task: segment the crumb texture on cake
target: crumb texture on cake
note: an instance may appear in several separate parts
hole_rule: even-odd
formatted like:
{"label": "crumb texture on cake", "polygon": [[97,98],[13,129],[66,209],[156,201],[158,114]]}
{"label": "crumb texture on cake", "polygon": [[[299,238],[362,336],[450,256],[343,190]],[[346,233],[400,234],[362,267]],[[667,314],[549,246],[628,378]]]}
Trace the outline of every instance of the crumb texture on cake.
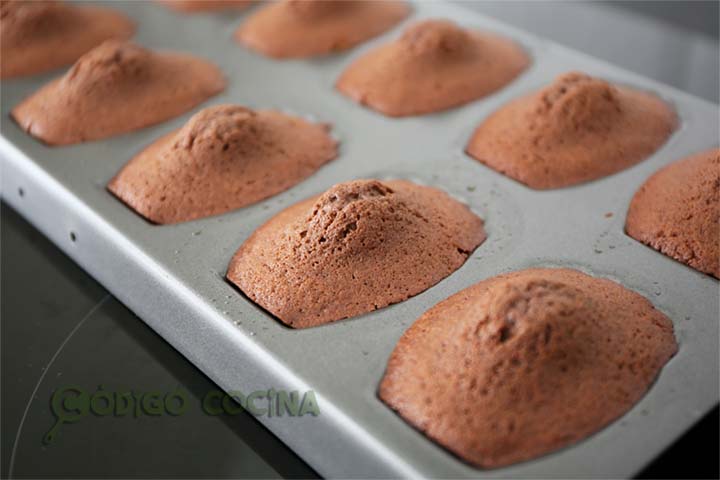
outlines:
{"label": "crumb texture on cake", "polygon": [[329,134],[329,125],[312,123],[303,119],[275,111],[256,111],[237,105],[219,105],[203,109],[192,117],[183,128],[161,138],[132,159],[108,184],[109,190],[146,219],[159,224],[176,223],[226,212],[252,204],[285,190],[300,182],[337,156],[337,143]]}
{"label": "crumb texture on cake", "polygon": [[225,79],[218,68],[205,60],[184,54],[152,52],[133,43],[110,40],[100,45],[81,57],[65,75],[47,84],[13,109],[12,116],[19,125],[31,135],[50,145],[65,145],[100,139],[135,130],[167,120],[186,111],[225,89]]}
{"label": "crumb texture on cake", "polygon": [[0,5],[0,78],[9,78],[40,74],[71,64],[84,54],[104,41],[111,39],[127,39],[133,35],[135,28],[133,22],[124,15],[111,9],[82,5],[75,5],[53,0],[1,0]]}
{"label": "crumb texture on cake", "polygon": [[493,169],[535,189],[549,189],[565,187],[601,178],[627,168],[647,158],[665,143],[676,128],[678,121],[673,109],[656,95],[572,71],[559,77],[552,84],[537,92],[513,101],[496,111],[476,129],[466,149],[468,154]]}
{"label": "crumb texture on cake", "polygon": [[408,27],[398,39],[371,51],[352,63],[342,74],[335,85],[339,91],[357,102],[389,116],[404,116],[424,114],[452,108],[488,95],[505,86],[527,68],[529,61],[527,54],[515,42],[496,35],[463,28],[448,20],[432,19],[418,22]]}
{"label": "crumb texture on cake", "polygon": [[697,270],[720,278],[720,149],[714,149],[693,155],[669,165],[658,171],[645,182],[633,197],[627,215],[625,229],[631,237]]}
{"label": "crumb texture on cake", "polygon": [[404,181],[356,180],[335,185],[324,193],[296,204],[278,214],[257,230],[239,249],[228,267],[227,278],[252,300],[288,325],[297,328],[310,327],[358,315],[405,300],[427,289],[458,269],[485,238],[482,219],[441,190]]}
{"label": "crumb texture on cake", "polygon": [[243,10],[247,8],[252,4],[254,0],[159,0],[161,3],[174,10],[187,13],[208,12],[226,10]]}
{"label": "crumb texture on cake", "polygon": [[528,460],[580,441],[624,414],[643,396],[677,348],[671,321],[643,297],[610,280],[592,277],[572,269],[530,269],[492,277],[456,294],[427,311],[402,336],[390,358],[379,391],[379,397],[409,423],[464,460],[479,467],[494,468]]}
{"label": "crumb texture on cake", "polygon": [[266,56],[280,59],[285,58],[300,58],[324,55],[349,49],[386,31],[404,19],[410,12],[410,8],[405,1],[395,0],[284,0],[264,6],[244,22],[236,32],[235,37],[242,44]]}

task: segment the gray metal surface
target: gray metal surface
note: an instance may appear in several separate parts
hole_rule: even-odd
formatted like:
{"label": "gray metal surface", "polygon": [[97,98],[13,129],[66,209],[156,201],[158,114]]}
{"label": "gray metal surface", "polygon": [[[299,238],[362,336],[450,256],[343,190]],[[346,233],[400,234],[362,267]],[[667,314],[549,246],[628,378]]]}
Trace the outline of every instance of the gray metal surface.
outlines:
{"label": "gray metal surface", "polygon": [[[230,81],[228,90],[207,104],[234,102],[256,107],[274,107],[308,115],[332,123],[341,143],[341,156],[297,187],[257,205],[228,214],[174,226],[151,226],[108,194],[103,186],[128,159],[156,138],[183,124],[191,113],[159,126],[109,140],[62,148],[47,148],[29,137],[7,118],[10,108],[53,76],[3,83],[0,151],[2,155],[2,196],[206,374],[226,390],[313,389],[318,395],[321,415],[314,417],[260,419],[324,476],[533,477],[628,476],[637,471],[718,401],[718,282],[633,241],[623,234],[624,214],[633,192],[656,169],[688,154],[718,145],[717,106],[526,34],[459,7],[435,3],[417,3],[412,19],[442,15],[467,25],[503,33],[521,42],[533,57],[533,65],[522,77],[498,94],[447,113],[399,120],[388,119],[359,107],[332,90],[334,80],[348,63],[368,48],[397,35],[400,27],[348,54],[321,60],[274,62],[255,55],[231,43],[236,19],[218,16],[182,17],[145,2],[114,3],[115,8],[124,9],[139,22],[138,42],[149,47],[184,50],[220,63]],[[463,463],[410,427],[379,401],[375,393],[387,359],[401,333],[427,308],[465,287],[497,273],[538,265],[565,265],[612,278],[648,297],[673,320],[681,349],[647,395],[625,417],[581,443],[545,457],[503,469],[483,471]],[[284,207],[347,179],[365,177],[403,177],[439,186],[467,202],[486,222],[489,237],[461,269],[439,284],[406,302],[354,319],[302,331],[285,328],[236,292],[222,277],[232,253],[255,228]],[[659,152],[631,169],[586,185],[549,192],[534,192],[468,158],[462,150],[474,127],[504,102],[540,87],[570,68],[657,92],[677,107],[682,126]]]}
{"label": "gray metal surface", "polygon": [[718,103],[720,96],[720,58],[718,42],[718,2],[697,0],[691,3],[668,0],[589,1],[547,0],[458,0],[464,6],[537,35],[568,46],[705,99]]}

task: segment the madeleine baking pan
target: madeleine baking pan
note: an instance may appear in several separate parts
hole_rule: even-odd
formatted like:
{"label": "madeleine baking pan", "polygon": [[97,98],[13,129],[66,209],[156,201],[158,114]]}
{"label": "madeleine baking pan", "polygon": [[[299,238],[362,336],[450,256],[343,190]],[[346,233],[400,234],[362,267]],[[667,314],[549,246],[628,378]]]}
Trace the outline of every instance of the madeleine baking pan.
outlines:
{"label": "madeleine baking pan", "polygon": [[[181,126],[194,113],[131,134],[75,146],[49,148],[26,134],[9,118],[10,108],[59,73],[3,82],[1,115],[2,197],[206,374],[227,391],[281,390],[314,390],[319,404],[320,416],[260,417],[261,421],[325,477],[626,477],[637,472],[718,402],[718,282],[639,243],[623,233],[626,209],[635,190],[659,167],[718,144],[718,106],[524,33],[456,5],[418,2],[406,23],[349,52],[314,60],[271,61],[235,44],[231,32],[247,14],[180,15],[150,2],[112,2],[138,23],[137,43],[153,48],[186,51],[216,62],[230,81],[227,91],[203,104],[236,103],[256,108],[276,108],[330,123],[340,143],[340,156],[296,187],[251,207],[179,225],[158,226],[148,223],[106,191],[106,184],[132,156],[157,138]],[[464,288],[495,274],[535,266],[567,266],[614,280],[644,295],[672,319],[680,348],[645,397],[622,418],[578,444],[534,460],[495,470],[473,468],[423,436],[377,399],[376,390],[393,346],[406,328],[428,308]],[[427,291],[404,302],[356,318],[304,330],[289,329],[249,301],[223,278],[233,252],[257,227],[286,206],[349,179],[369,178],[406,178],[442,188],[465,202],[484,219],[488,238],[458,271]],[[545,85],[568,70],[577,70],[657,93],[677,109],[681,125],[669,142],[648,159],[615,175],[574,187],[548,191],[532,190],[472,160],[462,151],[475,127],[501,104]],[[500,33],[519,41],[533,58],[530,68],[506,88],[489,97],[443,113],[400,119],[390,119],[358,106],[332,88],[337,77],[352,60],[375,45],[396,37],[407,22],[429,17],[448,17],[463,25]]]}

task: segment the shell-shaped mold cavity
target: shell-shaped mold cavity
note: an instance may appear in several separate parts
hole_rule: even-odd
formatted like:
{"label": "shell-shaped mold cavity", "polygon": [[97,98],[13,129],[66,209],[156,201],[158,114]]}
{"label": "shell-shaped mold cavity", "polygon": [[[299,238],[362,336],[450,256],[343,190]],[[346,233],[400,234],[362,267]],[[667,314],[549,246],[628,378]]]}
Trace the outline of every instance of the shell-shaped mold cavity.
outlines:
{"label": "shell-shaped mold cavity", "polygon": [[697,270],[720,278],[720,148],[708,151],[691,156],[665,167],[650,177],[634,196],[628,211],[625,228],[628,235],[645,244]]}
{"label": "shell-shaped mold cavity", "polygon": [[229,265],[227,278],[252,300],[288,325],[297,328],[310,327],[366,313],[407,299],[427,289],[458,269],[485,238],[483,222],[465,206],[438,189],[404,181],[357,180],[335,185],[321,195],[298,203],[278,214],[257,230],[239,249]]}
{"label": "shell-shaped mold cavity", "polygon": [[59,1],[37,0],[1,0],[0,5],[0,79],[25,76],[43,73],[71,64],[94,47],[109,39],[125,40],[133,35],[135,28],[133,22],[124,15],[111,9],[80,5],[67,4]]}
{"label": "shell-shaped mold cavity", "polygon": [[564,187],[600,178],[627,168],[645,159],[663,145],[677,127],[677,118],[673,109],[653,94],[618,85],[577,72],[572,72],[558,77],[554,83],[539,91],[511,102],[493,114],[476,129],[466,149],[467,153],[482,163],[534,189],[550,189]]}
{"label": "shell-shaped mold cavity", "polygon": [[397,0],[284,0],[263,7],[244,22],[236,32],[236,39],[245,46],[266,56],[280,59],[287,58],[300,58],[324,55],[349,49],[388,30],[405,18],[410,13],[410,8],[406,2]]}
{"label": "shell-shaped mold cavity", "polygon": [[108,184],[109,190],[146,219],[159,224],[176,223],[222,213],[249,205],[288,189],[303,180],[337,155],[337,144],[329,134],[329,125],[314,124],[302,119],[274,111],[255,111],[236,105],[220,105],[207,108],[194,115],[183,128],[161,138],[132,159]]}
{"label": "shell-shaped mold cavity", "polygon": [[176,117],[225,89],[225,80],[219,69],[207,61],[185,54],[154,52],[128,42],[108,41],[82,56],[64,76],[50,82],[13,109],[12,116],[21,127],[31,135],[50,145],[66,145],[105,138],[143,128]]}
{"label": "shell-shaped mold cavity", "polygon": [[505,86],[527,68],[529,59],[525,52],[512,41],[495,35],[462,28],[451,21],[434,19],[415,23],[408,28],[399,39],[371,51],[358,59],[345,70],[337,82],[336,87],[340,92],[360,103],[389,116],[406,116],[430,113],[458,106],[485,96]]}
{"label": "shell-shaped mold cavity", "polygon": [[391,356],[379,390],[379,397],[409,423],[464,460],[479,467],[493,468],[531,459],[582,440],[624,414],[645,394],[665,364],[678,351],[671,321],[642,296],[612,281],[593,277],[571,269],[530,269],[493,277],[461,291],[427,311],[404,333]]}

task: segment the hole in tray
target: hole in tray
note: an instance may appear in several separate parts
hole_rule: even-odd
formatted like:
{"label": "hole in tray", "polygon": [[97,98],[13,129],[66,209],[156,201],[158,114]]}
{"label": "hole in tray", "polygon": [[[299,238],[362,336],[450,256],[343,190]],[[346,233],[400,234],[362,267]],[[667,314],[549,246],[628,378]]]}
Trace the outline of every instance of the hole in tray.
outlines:
{"label": "hole in tray", "polygon": [[75,232],[71,231],[70,234],[70,238],[72,242],[75,242],[77,239],[77,234],[76,236]]}
{"label": "hole in tray", "polygon": [[24,189],[20,187],[19,189],[18,187],[18,193],[20,197],[24,197],[25,191],[24,193]]}

